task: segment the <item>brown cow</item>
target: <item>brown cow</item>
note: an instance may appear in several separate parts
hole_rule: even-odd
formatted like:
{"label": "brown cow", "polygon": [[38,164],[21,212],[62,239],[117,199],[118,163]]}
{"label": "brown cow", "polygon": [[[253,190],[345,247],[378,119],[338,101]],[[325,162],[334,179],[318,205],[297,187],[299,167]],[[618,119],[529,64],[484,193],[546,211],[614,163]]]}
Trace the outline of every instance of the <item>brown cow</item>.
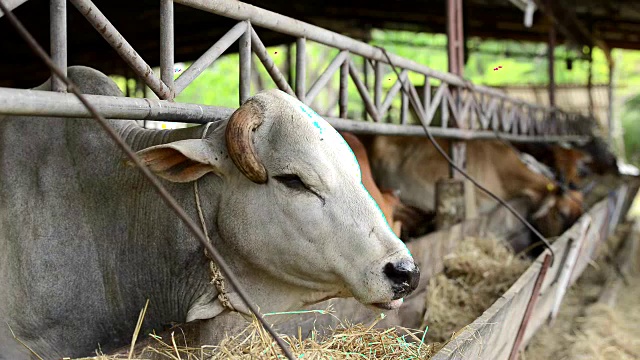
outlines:
{"label": "brown cow", "polygon": [[[506,200],[526,195],[537,210],[534,215],[534,219],[545,236],[557,236],[582,214],[582,195],[576,191],[564,192],[545,176],[533,171],[522,162],[515,151],[507,145],[499,141],[476,140],[467,142],[467,172],[481,184],[498,196]],[[365,138],[374,178],[380,186],[399,189],[402,202],[426,212],[433,212],[435,203],[435,182],[449,176],[449,164],[426,138],[420,137],[388,136],[374,136]],[[486,211],[496,206],[496,202],[483,192],[476,190],[477,210]],[[439,139],[438,143],[446,150],[449,146],[449,140]]]}
{"label": "brown cow", "polygon": [[582,182],[582,177],[580,173],[580,166],[589,161],[590,157],[587,153],[577,149],[565,146],[546,144],[515,143],[512,145],[520,151],[530,154],[536,158],[537,160],[553,169],[556,174],[559,181],[569,186],[579,186]]}
{"label": "brown cow", "polygon": [[340,133],[353,151],[360,166],[362,177],[362,182],[365,187],[379,206],[393,231],[397,236],[407,241],[409,236],[413,235],[412,231],[403,233],[404,222],[411,224],[410,230],[420,225],[420,223],[429,221],[430,214],[426,214],[403,204],[400,200],[399,191],[392,189],[379,189],[375,182],[371,171],[369,159],[364,145],[355,134],[347,132],[340,132]]}

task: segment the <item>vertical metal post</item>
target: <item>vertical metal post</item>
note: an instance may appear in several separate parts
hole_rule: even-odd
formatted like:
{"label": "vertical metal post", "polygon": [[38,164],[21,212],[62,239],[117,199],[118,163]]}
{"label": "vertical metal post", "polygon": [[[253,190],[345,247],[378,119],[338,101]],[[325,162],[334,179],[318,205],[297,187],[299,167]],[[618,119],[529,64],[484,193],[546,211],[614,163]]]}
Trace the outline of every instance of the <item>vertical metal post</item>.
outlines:
{"label": "vertical metal post", "polygon": [[[363,83],[368,93],[370,94],[369,87],[369,69],[368,62],[367,58],[363,58]],[[367,120],[369,116],[367,111],[366,106],[363,106],[363,111],[362,116],[363,120]],[[376,110],[377,112],[377,107]]]}
{"label": "vertical metal post", "polygon": [[409,101],[407,93],[410,90],[405,88],[401,92],[401,107],[400,114],[401,124],[404,125],[406,124],[407,120],[408,107]]}
{"label": "vertical metal post", "polygon": [[[63,73],[66,77],[67,73],[67,23],[66,0],[50,0],[50,45],[51,57],[53,61]],[[52,72],[52,84],[51,82],[52,91],[66,92],[66,85],[56,76]]]}
{"label": "vertical metal post", "polygon": [[589,46],[589,48],[588,74],[587,86],[589,105],[589,114],[592,118],[594,115],[594,105],[592,80],[593,74],[592,68],[593,63],[592,52],[593,48]]}
{"label": "vertical metal post", "polygon": [[348,89],[349,64],[350,58],[351,57],[347,57],[341,66],[340,71],[339,97],[339,118],[347,118]]}
{"label": "vertical metal post", "polygon": [[252,29],[248,20],[247,22],[247,28],[244,34],[239,38],[239,64],[240,68],[239,81],[239,104],[242,105],[250,97],[251,71],[251,35]]}
{"label": "vertical metal post", "polygon": [[175,97],[174,82],[174,13],[173,11],[174,7],[173,0],[160,0],[160,61],[161,79],[170,90],[170,93],[167,100],[171,100]]}
{"label": "vertical metal post", "polygon": [[288,43],[285,50],[286,54],[285,62],[287,81],[288,84],[293,85],[294,74],[293,63],[293,45],[292,43]]}
{"label": "vertical metal post", "polygon": [[[555,60],[554,53],[556,41],[556,35],[555,24],[550,20],[549,28],[548,49],[548,60],[549,90],[549,107],[555,107],[555,75],[554,70]],[[549,9],[551,7],[546,7]]]}
{"label": "vertical metal post", "polygon": [[423,102],[423,107],[427,113],[429,111],[431,104],[431,86],[430,79],[428,75],[425,75],[424,81],[424,85]]}
{"label": "vertical metal post", "polygon": [[610,144],[614,144],[614,120],[613,115],[614,117],[613,108],[613,92],[614,64],[609,62],[609,76],[607,89],[608,91],[608,114],[607,118],[608,132],[608,139]]}
{"label": "vertical metal post", "polygon": [[457,58],[458,52],[456,47],[456,43],[457,37],[456,38],[457,31],[455,11],[456,9],[457,0],[447,0],[447,9],[446,13],[447,17],[447,28],[448,62],[448,68],[449,72],[453,73],[457,73],[457,67],[458,63]]}
{"label": "vertical metal post", "polygon": [[[451,221],[459,222],[469,216],[475,215],[475,200],[471,193],[472,188],[466,184],[464,177],[450,166],[449,171],[450,179],[442,180],[436,184],[436,217],[437,227],[441,228],[453,225]],[[461,76],[463,72],[464,56],[462,42],[464,38],[462,32],[462,0],[447,0],[447,28],[449,72]],[[462,169],[466,169],[466,143],[462,141],[451,141],[449,148],[453,162]],[[442,126],[446,128],[448,121],[448,106],[444,97],[442,103]],[[454,101],[451,106],[459,108],[460,99],[457,89],[451,89]],[[427,77],[425,77],[425,99],[431,95]],[[451,189],[460,189],[457,193]],[[461,121],[462,125],[467,122]],[[430,105],[425,102],[425,106]]]}
{"label": "vertical metal post", "polygon": [[129,84],[130,77],[129,74],[129,69],[125,70],[124,78],[125,84],[125,97],[131,97],[131,90]]}
{"label": "vertical metal post", "polygon": [[463,77],[464,63],[464,47],[465,39],[463,29],[463,11],[462,0],[456,0],[456,8],[455,15],[457,43],[457,62],[458,60],[457,71],[458,69],[457,75]]}
{"label": "vertical metal post", "polygon": [[296,41],[296,84],[295,88],[297,96],[301,102],[305,103],[306,83],[306,38],[298,38]]}
{"label": "vertical metal post", "polygon": [[384,64],[380,61],[376,61],[374,71],[374,102],[376,110],[380,111],[380,107],[382,102],[382,88],[383,66]]}

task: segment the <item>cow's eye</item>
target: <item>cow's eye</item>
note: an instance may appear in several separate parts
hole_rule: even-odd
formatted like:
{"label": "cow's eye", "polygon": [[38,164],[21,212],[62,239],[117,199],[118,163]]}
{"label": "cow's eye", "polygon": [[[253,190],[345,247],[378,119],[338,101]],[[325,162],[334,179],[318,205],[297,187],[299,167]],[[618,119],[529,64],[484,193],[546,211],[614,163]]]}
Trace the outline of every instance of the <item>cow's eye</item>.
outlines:
{"label": "cow's eye", "polygon": [[298,175],[292,174],[286,174],[282,175],[278,175],[273,177],[273,178],[287,187],[291,189],[298,190],[309,190],[309,189],[300,178]]}

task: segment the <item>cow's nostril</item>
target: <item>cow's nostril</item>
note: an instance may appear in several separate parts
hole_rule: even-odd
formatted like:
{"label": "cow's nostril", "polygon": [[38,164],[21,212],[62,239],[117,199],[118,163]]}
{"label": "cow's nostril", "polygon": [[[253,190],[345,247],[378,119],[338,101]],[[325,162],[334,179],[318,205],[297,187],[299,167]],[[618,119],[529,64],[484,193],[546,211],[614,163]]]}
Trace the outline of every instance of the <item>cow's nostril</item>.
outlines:
{"label": "cow's nostril", "polygon": [[394,263],[388,262],[383,269],[384,273],[391,281],[393,285],[394,295],[395,299],[403,297],[407,295],[417,288],[420,278],[420,273],[418,268],[413,261],[401,261]]}

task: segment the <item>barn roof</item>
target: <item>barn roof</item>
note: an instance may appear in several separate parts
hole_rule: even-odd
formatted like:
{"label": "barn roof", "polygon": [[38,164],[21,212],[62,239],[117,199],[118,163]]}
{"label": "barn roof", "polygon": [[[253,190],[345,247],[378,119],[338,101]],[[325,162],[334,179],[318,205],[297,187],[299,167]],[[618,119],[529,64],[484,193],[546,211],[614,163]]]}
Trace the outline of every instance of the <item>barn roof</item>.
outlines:
{"label": "barn roof", "polygon": [[[317,2],[281,0],[251,0],[245,2],[357,38],[366,39],[371,28],[401,29],[441,33],[446,31],[446,0],[401,0],[381,2],[358,0],[325,0],[320,7]],[[565,0],[553,2],[553,15],[559,27],[558,42],[568,41],[582,45],[603,45],[612,48],[640,49],[640,5],[632,0]],[[465,35],[472,37],[542,41],[547,39],[548,23],[540,10],[535,12],[532,28],[524,27],[524,12],[513,4],[521,0],[464,0]],[[151,66],[159,66],[159,0],[94,0],[97,6]],[[193,61],[234,25],[235,21],[175,3],[175,61]],[[73,6],[68,5],[68,65],[84,64],[110,74],[124,74],[128,67]],[[0,87],[28,87],[36,85],[48,77],[49,73],[10,27],[5,17],[0,17],[0,48],[5,49],[4,55],[0,60]],[[4,0],[7,4],[17,6],[14,12],[43,46],[49,47],[49,4],[43,0]],[[261,38],[267,46],[295,41],[292,37],[259,28]],[[232,46],[228,51],[237,52],[237,46]]]}

